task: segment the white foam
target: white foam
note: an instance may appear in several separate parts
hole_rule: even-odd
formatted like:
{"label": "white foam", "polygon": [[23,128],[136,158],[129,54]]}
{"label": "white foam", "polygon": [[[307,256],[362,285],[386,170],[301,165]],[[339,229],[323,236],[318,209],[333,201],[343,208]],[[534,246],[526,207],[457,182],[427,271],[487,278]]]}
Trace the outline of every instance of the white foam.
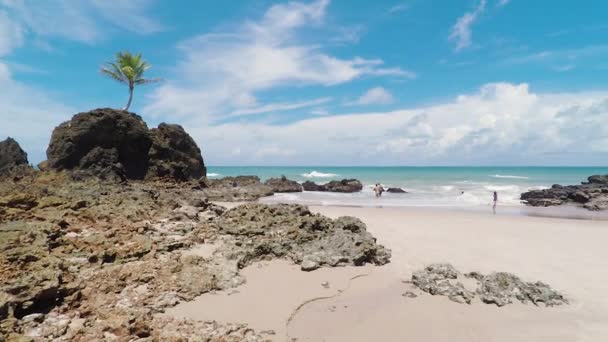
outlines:
{"label": "white foam", "polygon": [[501,175],[498,174],[494,175],[490,175],[490,177],[496,178],[513,179],[529,179],[529,177],[522,176],[508,175]]}
{"label": "white foam", "polygon": [[218,177],[222,175],[218,173],[207,173],[207,177]]}
{"label": "white foam", "polygon": [[337,174],[329,173],[324,173],[314,170],[313,172],[307,173],[302,174],[300,175],[306,178],[329,178],[338,176]]}

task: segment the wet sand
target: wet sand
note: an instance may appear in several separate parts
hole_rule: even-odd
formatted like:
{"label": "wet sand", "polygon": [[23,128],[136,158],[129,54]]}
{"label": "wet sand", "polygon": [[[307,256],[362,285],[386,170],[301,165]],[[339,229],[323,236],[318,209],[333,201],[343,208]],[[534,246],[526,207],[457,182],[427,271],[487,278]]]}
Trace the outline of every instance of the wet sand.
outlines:
{"label": "wet sand", "polygon": [[[311,207],[313,211],[332,217],[348,215],[360,217],[368,226],[368,230],[383,244],[392,249],[391,263],[381,267],[349,267],[301,272],[297,266],[281,261],[251,266],[243,271],[248,283],[234,290],[204,295],[192,302],[181,304],[167,312],[172,315],[200,319],[247,323],[257,330],[275,330],[275,341],[285,341],[287,336],[303,341],[506,341],[608,341],[608,249],[604,247],[608,241],[608,223],[604,221],[578,220],[523,216],[494,215],[488,213],[406,208]],[[411,277],[413,271],[435,262],[450,262],[462,272],[479,271],[485,273],[500,271],[512,272],[527,281],[541,280],[565,294],[572,302],[567,306],[548,308],[517,304],[501,307],[475,302],[471,305],[454,303],[443,297],[434,297],[417,291],[418,297],[412,299],[401,295],[414,288],[403,282]],[[323,282],[329,282],[329,288],[322,287]]]}

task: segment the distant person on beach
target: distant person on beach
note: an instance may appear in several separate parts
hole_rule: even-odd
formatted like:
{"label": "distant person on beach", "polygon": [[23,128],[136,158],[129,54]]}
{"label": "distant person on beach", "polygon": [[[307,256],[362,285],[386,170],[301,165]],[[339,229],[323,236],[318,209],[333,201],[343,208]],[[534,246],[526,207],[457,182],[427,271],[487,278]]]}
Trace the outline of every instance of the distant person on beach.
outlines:
{"label": "distant person on beach", "polygon": [[381,197],[382,193],[384,190],[382,186],[378,183],[377,182],[374,188],[375,196],[377,197]]}
{"label": "distant person on beach", "polygon": [[496,213],[496,209],[498,198],[497,192],[495,190],[493,193],[493,212]]}

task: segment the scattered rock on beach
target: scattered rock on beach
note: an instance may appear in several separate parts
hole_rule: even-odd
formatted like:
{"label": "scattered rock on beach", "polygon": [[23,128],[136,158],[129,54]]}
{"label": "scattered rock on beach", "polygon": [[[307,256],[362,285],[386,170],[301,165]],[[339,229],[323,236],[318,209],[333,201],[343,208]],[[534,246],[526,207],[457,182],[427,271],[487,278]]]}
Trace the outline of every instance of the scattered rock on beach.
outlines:
{"label": "scattered rock on beach", "polygon": [[236,202],[243,201],[253,201],[266,196],[270,196],[274,194],[273,189],[269,186],[261,183],[259,177],[255,176],[239,176],[235,177],[226,177],[218,179],[211,179],[206,181],[205,184],[204,193],[209,200],[216,201]]}
{"label": "scattered rock on beach", "polygon": [[555,183],[551,188],[547,189],[529,191],[521,194],[521,199],[526,204],[532,206],[540,206],[545,207],[566,204],[570,204],[577,205],[590,210],[604,210],[608,209],[608,175],[596,175],[588,177],[588,182],[584,182],[580,185],[563,186]]}
{"label": "scattered rock on beach", "polygon": [[[530,303],[538,306],[541,302],[545,306],[568,304],[567,299],[548,285],[541,282],[525,282],[513,274],[502,272],[496,272],[486,275],[476,272],[471,272],[464,275],[459,272],[450,264],[432,264],[421,270],[414,272],[412,276],[412,283],[421,290],[430,294],[446,296],[454,302],[471,304],[473,298],[479,298],[482,302],[499,306],[510,304],[515,300],[525,304]],[[466,286],[462,283],[474,281],[474,285]]]}
{"label": "scattered rock on beach", "polygon": [[285,176],[278,178],[271,178],[267,180],[264,184],[270,187],[276,193],[302,192],[303,190],[302,185],[295,181],[287,179]]}
{"label": "scattered rock on beach", "polygon": [[310,181],[307,181],[302,184],[304,190],[309,191],[336,192],[345,193],[351,193],[360,191],[364,188],[362,184],[359,180],[353,179],[344,179],[336,182],[336,180],[320,185]]}

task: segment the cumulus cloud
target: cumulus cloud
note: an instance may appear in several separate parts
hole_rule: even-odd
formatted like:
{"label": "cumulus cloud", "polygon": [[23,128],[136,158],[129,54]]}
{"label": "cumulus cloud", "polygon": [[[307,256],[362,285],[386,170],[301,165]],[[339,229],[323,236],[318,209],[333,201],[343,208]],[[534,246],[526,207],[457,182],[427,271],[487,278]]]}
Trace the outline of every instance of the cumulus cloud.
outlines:
{"label": "cumulus cloud", "polygon": [[378,104],[389,104],[394,102],[394,99],[392,95],[389,91],[382,87],[375,87],[370,89],[362,95],[355,101],[351,104],[363,105]]}
{"label": "cumulus cloud", "polygon": [[486,0],[480,0],[479,4],[472,12],[467,12],[459,18],[452,28],[449,39],[455,41],[456,45],[455,50],[459,51],[470,46],[472,43],[472,26],[477,20],[480,15],[484,12],[486,5]]}
{"label": "cumulus cloud", "polygon": [[313,164],[344,165],[396,164],[415,165],[519,164],[530,165],[557,164],[603,164],[608,150],[608,127],[604,124],[608,119],[608,92],[568,93],[533,93],[527,84],[496,83],[482,86],[477,92],[461,95],[446,103],[423,107],[385,112],[347,114],[315,117],[284,125],[257,123],[226,123],[214,126],[189,126],[189,130],[201,145],[206,158],[212,164],[235,165],[309,165]]}
{"label": "cumulus cloud", "polygon": [[23,43],[23,30],[21,26],[10,17],[6,11],[0,10],[0,57],[7,55],[10,53],[16,48],[20,47]]}
{"label": "cumulus cloud", "polygon": [[158,116],[178,114],[183,117],[196,116],[201,120],[217,116],[221,117],[229,113],[246,111],[241,104],[233,100],[240,97],[256,98],[257,93],[278,87],[309,86],[332,86],[352,81],[365,76],[387,76],[411,79],[415,75],[409,71],[394,67],[385,67],[383,60],[355,57],[348,59],[332,56],[324,51],[323,46],[307,44],[301,41],[300,34],[302,30],[321,27],[330,1],[318,0],[309,3],[291,2],[271,6],[259,20],[248,20],[229,31],[204,34],[179,43],[178,48],[184,56],[176,67],[179,78],[165,83],[153,93],[146,111]]}

